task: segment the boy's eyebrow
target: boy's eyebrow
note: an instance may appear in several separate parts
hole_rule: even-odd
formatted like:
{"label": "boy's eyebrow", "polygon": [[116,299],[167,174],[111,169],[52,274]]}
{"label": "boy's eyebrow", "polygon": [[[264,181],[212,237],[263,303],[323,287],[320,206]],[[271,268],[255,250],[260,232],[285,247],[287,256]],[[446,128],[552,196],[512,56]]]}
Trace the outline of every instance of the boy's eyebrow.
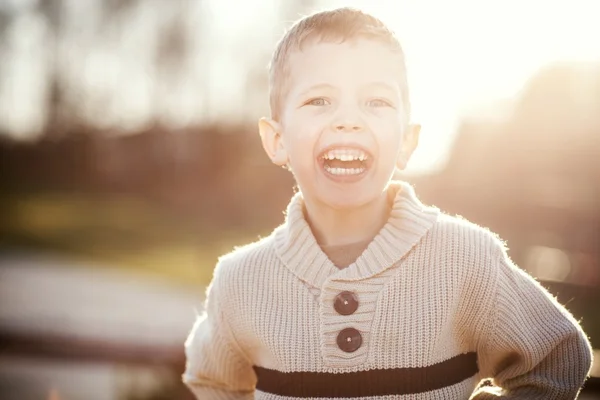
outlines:
{"label": "boy's eyebrow", "polygon": [[393,91],[395,92],[399,87],[398,85],[394,85],[384,81],[375,81],[369,83],[364,86],[369,87],[374,87],[381,88]]}
{"label": "boy's eyebrow", "polygon": [[[362,85],[367,88],[380,88],[388,90],[395,92],[399,89],[399,85],[394,85],[384,81],[375,81]],[[299,91],[298,97],[301,97],[315,90],[324,89],[337,89],[334,85],[327,83],[320,83],[308,87],[300,92]]]}
{"label": "boy's eyebrow", "polygon": [[310,86],[302,91],[297,95],[299,96],[303,96],[312,91],[320,89],[334,89],[336,88],[332,85],[328,83],[320,83]]}

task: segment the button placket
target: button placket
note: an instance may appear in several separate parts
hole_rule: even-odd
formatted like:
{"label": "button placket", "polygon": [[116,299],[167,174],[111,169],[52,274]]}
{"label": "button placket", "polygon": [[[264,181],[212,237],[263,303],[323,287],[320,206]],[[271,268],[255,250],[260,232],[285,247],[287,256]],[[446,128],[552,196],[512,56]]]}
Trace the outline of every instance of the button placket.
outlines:
{"label": "button placket", "polygon": [[[321,347],[324,365],[328,367],[345,367],[352,368],[367,362],[370,353],[369,349],[373,321],[376,316],[376,309],[380,292],[391,276],[397,273],[397,268],[389,268],[383,273],[365,280],[348,280],[334,276],[327,279],[323,284],[320,299],[320,311],[321,325],[320,329],[321,341]],[[354,352],[348,352],[343,350],[338,342],[338,338],[343,338],[348,344],[347,337],[340,337],[341,332],[350,328],[355,329],[360,335],[360,344]],[[350,314],[344,315],[336,310],[335,304],[338,297],[341,301],[340,305],[347,306],[352,304],[352,297],[356,302],[356,309]],[[351,297],[344,300],[344,296],[340,296],[343,292],[353,293]],[[349,337],[351,343],[358,343],[356,338]]]}
{"label": "button placket", "polygon": [[[362,336],[357,329],[351,327],[343,329],[339,332],[336,341],[339,348],[346,353],[351,353],[356,351],[362,344]],[[355,293],[350,291],[343,291],[335,297],[333,306],[337,313],[344,316],[352,315],[358,308],[359,304],[358,299]]]}

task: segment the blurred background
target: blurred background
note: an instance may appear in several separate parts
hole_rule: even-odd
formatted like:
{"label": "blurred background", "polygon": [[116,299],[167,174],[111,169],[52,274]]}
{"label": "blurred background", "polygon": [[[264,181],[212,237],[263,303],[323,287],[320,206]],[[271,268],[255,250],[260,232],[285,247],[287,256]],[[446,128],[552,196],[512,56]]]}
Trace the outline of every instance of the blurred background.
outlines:
{"label": "blurred background", "polygon": [[[324,7],[358,5],[381,16],[400,36],[406,50],[415,119],[423,125],[421,145],[402,178],[413,183],[423,201],[491,228],[507,240],[513,260],[541,281],[581,322],[596,349],[600,349],[600,25],[596,21],[600,8],[598,1],[452,1],[404,0],[400,2],[301,0],[0,0],[0,398],[4,400],[54,399],[123,400],[191,399],[179,380],[184,366],[183,343],[203,300],[218,255],[267,234],[284,219],[282,213],[294,189],[289,173],[270,164],[260,147],[256,126],[258,117],[268,115],[267,66],[272,49],[286,27],[299,16]],[[600,350],[595,350],[597,361],[580,398],[600,399]]]}

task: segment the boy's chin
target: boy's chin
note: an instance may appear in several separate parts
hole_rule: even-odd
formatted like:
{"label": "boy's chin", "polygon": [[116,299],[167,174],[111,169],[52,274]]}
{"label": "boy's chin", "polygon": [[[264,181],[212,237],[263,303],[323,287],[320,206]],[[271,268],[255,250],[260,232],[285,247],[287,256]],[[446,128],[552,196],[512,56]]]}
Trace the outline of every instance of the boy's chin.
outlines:
{"label": "boy's chin", "polygon": [[344,190],[340,190],[339,188],[323,188],[318,192],[317,197],[320,203],[332,209],[349,211],[351,210],[360,208],[375,200],[380,196],[382,191],[381,188],[373,187],[376,185],[362,184],[360,185],[352,185],[355,187],[349,187]]}
{"label": "boy's chin", "polygon": [[384,176],[373,171],[369,171],[358,180],[351,179],[344,181],[339,181],[331,178],[325,174],[320,174],[309,176],[299,176],[295,175],[297,182],[306,201],[311,201],[334,210],[350,210],[360,208],[378,199],[386,189],[389,183],[391,176]]}

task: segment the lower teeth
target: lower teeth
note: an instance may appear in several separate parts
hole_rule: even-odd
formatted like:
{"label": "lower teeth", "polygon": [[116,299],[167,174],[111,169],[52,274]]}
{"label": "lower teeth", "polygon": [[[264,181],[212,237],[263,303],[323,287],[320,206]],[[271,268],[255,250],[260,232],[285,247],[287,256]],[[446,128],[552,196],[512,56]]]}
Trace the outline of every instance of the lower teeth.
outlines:
{"label": "lower teeth", "polygon": [[361,173],[365,171],[365,168],[334,168],[327,166],[325,166],[325,170],[330,173],[334,175],[356,175]]}

